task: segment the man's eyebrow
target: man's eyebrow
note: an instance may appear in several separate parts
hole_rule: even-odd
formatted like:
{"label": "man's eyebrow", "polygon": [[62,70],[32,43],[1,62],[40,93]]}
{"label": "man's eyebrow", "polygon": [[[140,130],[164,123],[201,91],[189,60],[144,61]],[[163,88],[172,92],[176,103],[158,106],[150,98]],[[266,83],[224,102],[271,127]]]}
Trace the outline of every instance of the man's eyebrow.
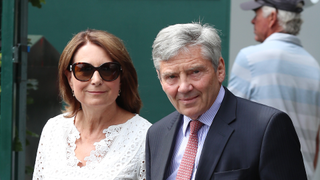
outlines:
{"label": "man's eyebrow", "polygon": [[[202,69],[206,68],[205,67],[203,64],[199,64],[194,66],[193,66],[185,70],[185,72],[190,71]],[[171,71],[167,71],[165,72],[160,72],[160,75],[163,76],[167,76],[175,74],[179,74],[180,72]]]}
{"label": "man's eyebrow", "polygon": [[174,74],[178,74],[175,72],[164,72],[159,74],[162,76],[170,76]]}
{"label": "man's eyebrow", "polygon": [[203,69],[206,67],[204,65],[200,64],[199,65],[193,66],[187,69],[187,71],[194,70]]}

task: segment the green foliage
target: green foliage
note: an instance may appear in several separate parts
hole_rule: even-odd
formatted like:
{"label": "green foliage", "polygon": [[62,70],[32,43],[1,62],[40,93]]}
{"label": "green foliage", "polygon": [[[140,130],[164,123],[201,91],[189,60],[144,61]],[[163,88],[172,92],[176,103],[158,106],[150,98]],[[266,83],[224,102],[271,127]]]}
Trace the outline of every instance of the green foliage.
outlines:
{"label": "green foliage", "polygon": [[[16,133],[14,134],[16,134],[13,141],[13,151],[18,152],[23,150],[21,141],[20,140],[18,136],[17,130]],[[29,130],[26,130],[26,135],[29,136],[37,138],[39,138],[39,135]],[[26,145],[27,147],[30,143],[27,138],[26,140]]]}
{"label": "green foliage", "polygon": [[39,138],[39,135],[29,130],[26,130],[26,135],[28,135],[32,137]]}
{"label": "green foliage", "polygon": [[[27,100],[27,105],[32,104],[34,103],[34,99],[32,97],[27,97],[26,101]],[[1,89],[0,90],[1,91]],[[0,87],[1,88],[1,87]]]}
{"label": "green foliage", "polygon": [[34,170],[35,169],[31,166],[25,166],[25,174],[30,175],[32,175]]}
{"label": "green foliage", "polygon": [[[32,137],[39,138],[39,135],[29,130],[26,130],[26,134],[28,137],[28,135]],[[28,139],[26,137],[26,146],[30,145],[30,143]]]}
{"label": "green foliage", "polygon": [[16,135],[14,138],[13,143],[13,148],[12,146],[13,150],[13,151],[18,152],[23,150],[21,141],[20,140],[18,136]]}
{"label": "green foliage", "polygon": [[41,5],[46,3],[45,0],[28,0],[32,5],[33,6],[40,8],[42,7],[43,6]]}

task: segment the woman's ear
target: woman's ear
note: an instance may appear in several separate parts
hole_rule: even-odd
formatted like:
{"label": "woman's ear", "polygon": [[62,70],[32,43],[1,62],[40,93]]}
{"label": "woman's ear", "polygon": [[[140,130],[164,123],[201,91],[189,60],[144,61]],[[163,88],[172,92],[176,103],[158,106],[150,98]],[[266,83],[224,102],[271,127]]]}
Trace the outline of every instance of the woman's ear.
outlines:
{"label": "woman's ear", "polygon": [[65,70],[64,73],[68,81],[69,85],[73,91],[72,75],[71,72],[67,70]]}

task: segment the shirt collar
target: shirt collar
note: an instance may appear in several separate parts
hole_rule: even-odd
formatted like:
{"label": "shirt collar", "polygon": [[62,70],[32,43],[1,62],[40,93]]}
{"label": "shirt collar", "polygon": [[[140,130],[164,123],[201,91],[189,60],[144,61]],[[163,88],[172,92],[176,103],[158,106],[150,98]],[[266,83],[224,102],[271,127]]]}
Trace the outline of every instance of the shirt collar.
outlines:
{"label": "shirt collar", "polygon": [[295,44],[302,47],[301,41],[300,40],[297,36],[285,33],[275,33],[271,34],[268,38],[266,38],[264,42],[270,41],[274,40],[283,41]]}
{"label": "shirt collar", "polygon": [[[224,97],[225,93],[225,89],[221,86],[217,97],[216,99],[210,108],[203,114],[202,114],[198,120],[204,124],[205,125],[210,127],[213,121],[213,120],[219,109],[222,101]],[[192,119],[189,117],[184,115],[183,118],[183,134],[185,137],[186,133],[186,132],[189,126],[189,123]]]}

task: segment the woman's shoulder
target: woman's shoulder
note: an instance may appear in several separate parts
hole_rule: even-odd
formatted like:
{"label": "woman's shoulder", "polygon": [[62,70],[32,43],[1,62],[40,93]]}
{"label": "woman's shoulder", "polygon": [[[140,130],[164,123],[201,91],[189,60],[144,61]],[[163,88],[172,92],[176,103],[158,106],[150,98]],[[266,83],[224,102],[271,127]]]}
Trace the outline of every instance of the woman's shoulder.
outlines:
{"label": "woman's shoulder", "polygon": [[130,121],[131,121],[136,124],[142,127],[146,127],[147,129],[152,125],[149,121],[142,117],[138,114],[135,115],[135,116],[130,119]]}
{"label": "woman's shoulder", "polygon": [[[139,134],[146,134],[147,131],[151,125],[151,123],[147,120],[137,114],[134,115],[134,116],[125,123],[117,126],[114,126],[114,128],[121,127],[123,129],[122,133],[129,133],[133,135],[133,134],[137,134],[139,136],[140,136]],[[113,128],[108,128],[111,129]]]}
{"label": "woman's shoulder", "polygon": [[64,113],[63,113],[49,119],[46,124],[45,123],[44,129],[49,129],[47,128],[53,129],[51,128],[57,129],[71,125],[73,121],[74,117],[68,118],[65,116],[68,114]]}

